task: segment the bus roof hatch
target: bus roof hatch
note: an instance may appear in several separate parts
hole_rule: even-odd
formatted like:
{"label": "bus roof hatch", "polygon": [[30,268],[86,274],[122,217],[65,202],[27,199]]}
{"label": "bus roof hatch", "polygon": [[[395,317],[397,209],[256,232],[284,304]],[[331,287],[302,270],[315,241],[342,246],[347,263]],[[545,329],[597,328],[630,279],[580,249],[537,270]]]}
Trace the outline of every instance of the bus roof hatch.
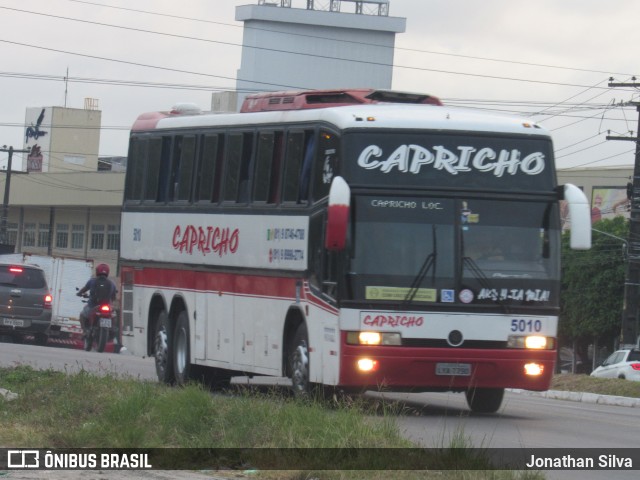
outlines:
{"label": "bus roof hatch", "polygon": [[388,90],[364,89],[338,89],[330,90],[292,91],[269,92],[253,94],[246,97],[240,109],[240,113],[272,111],[295,110],[336,107],[341,106],[380,103],[401,103],[442,105],[441,101],[436,97],[427,94],[403,92]]}

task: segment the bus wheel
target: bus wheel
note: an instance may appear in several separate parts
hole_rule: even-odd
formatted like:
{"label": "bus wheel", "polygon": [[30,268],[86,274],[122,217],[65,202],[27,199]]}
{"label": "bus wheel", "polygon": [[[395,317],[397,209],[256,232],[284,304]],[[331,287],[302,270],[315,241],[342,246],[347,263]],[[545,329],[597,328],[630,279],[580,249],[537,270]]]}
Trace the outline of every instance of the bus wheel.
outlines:
{"label": "bus wheel", "polygon": [[154,352],[156,371],[157,376],[159,381],[168,384],[173,384],[175,379],[173,364],[173,348],[172,343],[173,339],[173,335],[171,331],[169,319],[166,311],[162,311],[159,315],[154,340]]}
{"label": "bus wheel", "polygon": [[174,356],[175,380],[178,385],[185,385],[192,377],[192,366],[190,362],[190,346],[189,323],[188,314],[183,310],[178,316],[174,337],[174,346],[173,350]]}
{"label": "bus wheel", "polygon": [[466,391],[466,397],[468,405],[473,412],[480,413],[495,413],[500,408],[504,394],[504,389],[498,388],[471,388]]}
{"label": "bus wheel", "polygon": [[307,327],[302,323],[298,328],[289,347],[289,370],[291,377],[293,393],[298,397],[307,396],[310,390],[309,375],[308,340]]}

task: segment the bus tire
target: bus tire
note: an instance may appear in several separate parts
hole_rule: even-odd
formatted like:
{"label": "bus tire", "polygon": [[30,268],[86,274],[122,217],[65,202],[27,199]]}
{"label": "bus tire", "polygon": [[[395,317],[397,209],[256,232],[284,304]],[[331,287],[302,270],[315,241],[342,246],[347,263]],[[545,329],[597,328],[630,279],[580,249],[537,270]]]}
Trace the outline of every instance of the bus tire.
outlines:
{"label": "bus tire", "polygon": [[174,335],[173,360],[175,379],[175,383],[182,386],[192,379],[194,370],[190,362],[190,348],[189,319],[186,311],[182,311],[178,316]]}
{"label": "bus tire", "polygon": [[173,333],[170,327],[170,322],[166,311],[163,310],[158,316],[154,341],[154,345],[153,349],[155,360],[156,373],[159,381],[166,384],[173,384],[175,380],[173,361]]}
{"label": "bus tire", "polygon": [[466,391],[466,398],[468,405],[473,412],[478,413],[495,413],[500,408],[504,395],[504,388],[471,388]]}
{"label": "bus tire", "polygon": [[308,334],[305,323],[299,325],[289,347],[289,351],[288,366],[291,377],[293,394],[297,397],[305,397],[309,395],[311,388],[309,380]]}

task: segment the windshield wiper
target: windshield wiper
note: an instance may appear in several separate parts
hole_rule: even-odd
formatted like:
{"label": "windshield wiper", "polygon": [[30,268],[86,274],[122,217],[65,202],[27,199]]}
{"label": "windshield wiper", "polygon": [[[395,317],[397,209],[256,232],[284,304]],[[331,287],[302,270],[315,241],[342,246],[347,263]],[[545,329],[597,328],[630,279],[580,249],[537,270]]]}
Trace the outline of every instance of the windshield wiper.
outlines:
{"label": "windshield wiper", "polygon": [[403,306],[406,306],[412,302],[416,295],[421,284],[429,271],[432,269],[432,284],[435,280],[436,265],[437,253],[436,226],[432,224],[432,236],[433,248],[432,252],[428,254],[424,261],[420,270],[412,282],[412,283],[403,302]]}

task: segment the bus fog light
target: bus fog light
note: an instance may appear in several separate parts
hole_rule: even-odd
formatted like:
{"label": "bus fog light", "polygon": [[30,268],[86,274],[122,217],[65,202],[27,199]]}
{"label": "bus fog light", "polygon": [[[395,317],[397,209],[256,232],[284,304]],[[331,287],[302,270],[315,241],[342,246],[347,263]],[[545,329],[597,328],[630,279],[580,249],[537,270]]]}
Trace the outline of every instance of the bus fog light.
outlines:
{"label": "bus fog light", "polygon": [[378,362],[375,360],[367,358],[362,358],[364,359],[359,359],[357,363],[358,367],[359,370],[363,372],[372,372],[377,370],[378,368]]}
{"label": "bus fog light", "polygon": [[531,376],[538,376],[542,374],[544,370],[544,365],[536,363],[529,363],[524,365],[525,373],[526,375]]}

